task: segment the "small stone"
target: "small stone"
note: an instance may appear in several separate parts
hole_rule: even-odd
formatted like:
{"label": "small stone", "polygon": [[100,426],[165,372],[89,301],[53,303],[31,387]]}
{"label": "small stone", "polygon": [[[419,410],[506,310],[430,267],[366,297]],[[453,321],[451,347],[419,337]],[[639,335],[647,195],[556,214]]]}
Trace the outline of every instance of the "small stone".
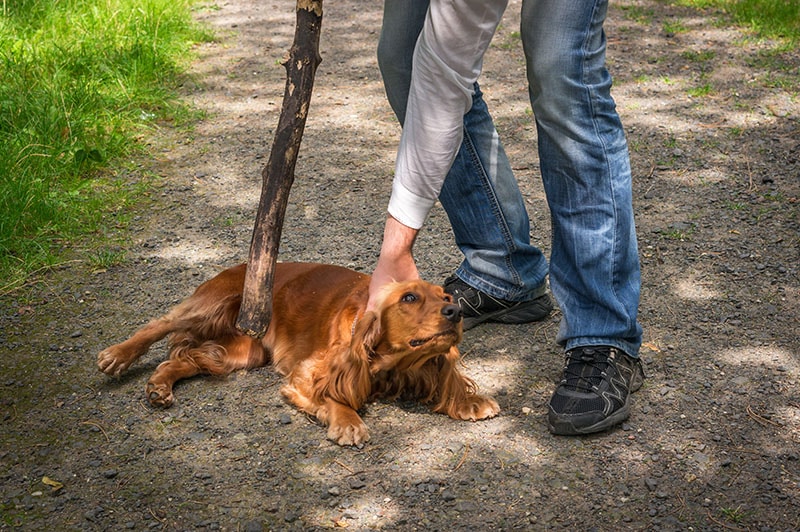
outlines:
{"label": "small stone", "polygon": [[292,423],[292,419],[290,415],[286,413],[282,413],[279,417],[279,422],[284,425],[287,425]]}
{"label": "small stone", "polygon": [[350,488],[354,490],[358,490],[363,488],[367,485],[366,484],[362,479],[354,477],[353,477],[349,479],[348,484]]}
{"label": "small stone", "polygon": [[263,526],[260,522],[256,521],[250,521],[245,524],[244,529],[245,532],[262,532],[263,530]]}
{"label": "small stone", "polygon": [[448,489],[445,489],[442,493],[441,495],[443,500],[446,501],[452,501],[456,499],[456,496],[454,492]]}
{"label": "small stone", "polygon": [[469,512],[475,510],[476,506],[473,502],[464,500],[462,500],[456,503],[456,509],[461,512]]}

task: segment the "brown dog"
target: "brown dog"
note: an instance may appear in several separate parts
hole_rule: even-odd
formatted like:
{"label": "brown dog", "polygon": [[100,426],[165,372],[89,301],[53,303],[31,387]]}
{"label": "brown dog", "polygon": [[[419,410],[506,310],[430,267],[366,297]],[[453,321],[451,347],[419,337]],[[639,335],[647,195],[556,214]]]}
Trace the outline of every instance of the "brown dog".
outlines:
{"label": "brown dog", "polygon": [[169,335],[170,359],[160,364],[146,385],[146,395],[152,406],[169,407],[174,401],[173,386],[178,380],[200,374],[225,375],[235,370],[263,366],[271,362],[288,381],[281,393],[301,410],[311,414],[329,427],[327,436],[341,445],[361,445],[369,439],[368,430],[356,411],[371,399],[414,398],[431,405],[432,410],[456,419],[475,420],[496,416],[500,408],[494,400],[477,394],[474,382],[457,370],[460,356],[457,346],[462,337],[461,310],[441,288],[423,281],[393,282],[379,296],[375,311],[365,312],[370,276],[337,266],[303,263],[279,263],[276,267],[273,290],[273,313],[267,334],[261,341],[241,334],[235,328],[244,286],[245,264],[227,270],[199,286],[193,295],[161,318],[151,321],[126,341],[103,350],[98,356],[98,368],[108,375],[119,376],[154,343]]}

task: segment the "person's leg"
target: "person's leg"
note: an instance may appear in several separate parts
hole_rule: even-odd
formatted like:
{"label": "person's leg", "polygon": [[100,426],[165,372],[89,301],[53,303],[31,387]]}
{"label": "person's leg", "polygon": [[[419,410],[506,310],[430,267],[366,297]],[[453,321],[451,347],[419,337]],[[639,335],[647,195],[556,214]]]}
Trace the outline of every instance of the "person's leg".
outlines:
{"label": "person's leg", "polygon": [[[547,271],[546,259],[540,250],[530,244],[529,221],[524,201],[477,83],[472,107],[465,117],[464,141],[448,175],[439,198],[450,220],[457,244],[466,258],[455,274],[468,285],[489,295],[510,302],[529,301],[543,296]],[[428,4],[428,0],[386,0],[384,7],[384,20],[378,48],[378,59],[388,99],[402,125],[411,77],[413,49],[423,24]],[[548,297],[546,308],[540,309],[534,319],[542,319],[550,310]],[[503,321],[503,316],[494,316]]]}
{"label": "person's leg", "polygon": [[530,225],[527,211],[515,177],[480,90],[476,83],[472,109],[465,116],[465,129],[464,140],[440,193],[439,199],[449,218],[458,245],[465,258],[455,274],[470,285],[492,296],[512,301],[530,300],[543,294],[547,269],[547,262],[542,252],[530,243]]}
{"label": "person's leg", "polygon": [[563,315],[557,340],[567,351],[564,378],[550,401],[549,428],[557,434],[575,434],[602,431],[625,419],[629,415],[628,394],[641,386],[643,375],[638,357],[642,331],[637,321],[640,286],[640,275],[632,203],[631,176],[626,139],[610,93],[611,79],[605,65],[605,35],[603,29],[608,0],[523,0],[521,33],[526,57],[531,101],[537,125],[541,170],[552,218],[553,233],[550,278],[551,287]]}
{"label": "person's leg", "polygon": [[377,50],[378,63],[388,101],[399,121],[403,126],[411,81],[413,54],[417,40],[423,26],[430,0],[384,0],[383,20]]}
{"label": "person's leg", "polygon": [[524,0],[521,33],[526,55],[531,101],[537,125],[541,171],[553,222],[550,284],[564,316],[558,339],[567,349],[587,345],[610,345],[636,357],[641,341],[641,329],[637,322],[640,276],[632,203],[631,174],[626,139],[610,93],[611,79],[605,67],[605,36],[602,29],[608,0]]}

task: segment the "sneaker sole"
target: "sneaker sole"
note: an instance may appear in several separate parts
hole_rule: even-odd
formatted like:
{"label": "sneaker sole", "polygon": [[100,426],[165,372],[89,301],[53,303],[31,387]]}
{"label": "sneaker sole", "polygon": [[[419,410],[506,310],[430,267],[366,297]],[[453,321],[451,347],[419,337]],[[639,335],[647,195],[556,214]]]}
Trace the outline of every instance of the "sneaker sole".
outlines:
{"label": "sneaker sole", "polygon": [[463,329],[468,330],[482,323],[488,322],[492,322],[508,324],[520,324],[534,322],[544,320],[554,308],[549,296],[542,296],[534,300],[529,305],[513,307],[471,317],[465,317],[463,320]]}
{"label": "sneaker sole", "polygon": [[555,435],[572,436],[586,435],[604,431],[612,428],[629,418],[630,414],[630,406],[628,401],[625,405],[606,418],[594,424],[587,426],[576,426],[571,419],[559,419],[552,415],[552,411],[548,415],[548,428],[551,433]]}

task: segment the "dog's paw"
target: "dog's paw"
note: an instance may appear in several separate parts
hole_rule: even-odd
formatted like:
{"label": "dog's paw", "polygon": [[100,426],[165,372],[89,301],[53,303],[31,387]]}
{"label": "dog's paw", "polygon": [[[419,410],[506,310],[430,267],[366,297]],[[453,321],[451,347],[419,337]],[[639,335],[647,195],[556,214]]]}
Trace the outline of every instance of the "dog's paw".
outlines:
{"label": "dog's paw", "polygon": [[174,402],[174,396],[172,392],[172,388],[164,384],[157,384],[152,382],[148,382],[145,390],[147,399],[152,406],[158,408],[169,408]]}
{"label": "dog's paw", "polygon": [[365,424],[359,420],[359,424],[351,424],[333,425],[329,426],[327,436],[331,440],[342,446],[354,446],[361,448],[370,438],[368,430]]}
{"label": "dog's paw", "polygon": [[99,353],[97,359],[98,368],[102,372],[111,376],[118,376],[129,368],[133,358],[125,355],[127,354],[117,345],[107,348]]}
{"label": "dog's paw", "polygon": [[500,412],[500,408],[497,402],[491,398],[479,395],[472,395],[464,403],[458,406],[454,417],[458,419],[474,421],[490,418],[495,416]]}

